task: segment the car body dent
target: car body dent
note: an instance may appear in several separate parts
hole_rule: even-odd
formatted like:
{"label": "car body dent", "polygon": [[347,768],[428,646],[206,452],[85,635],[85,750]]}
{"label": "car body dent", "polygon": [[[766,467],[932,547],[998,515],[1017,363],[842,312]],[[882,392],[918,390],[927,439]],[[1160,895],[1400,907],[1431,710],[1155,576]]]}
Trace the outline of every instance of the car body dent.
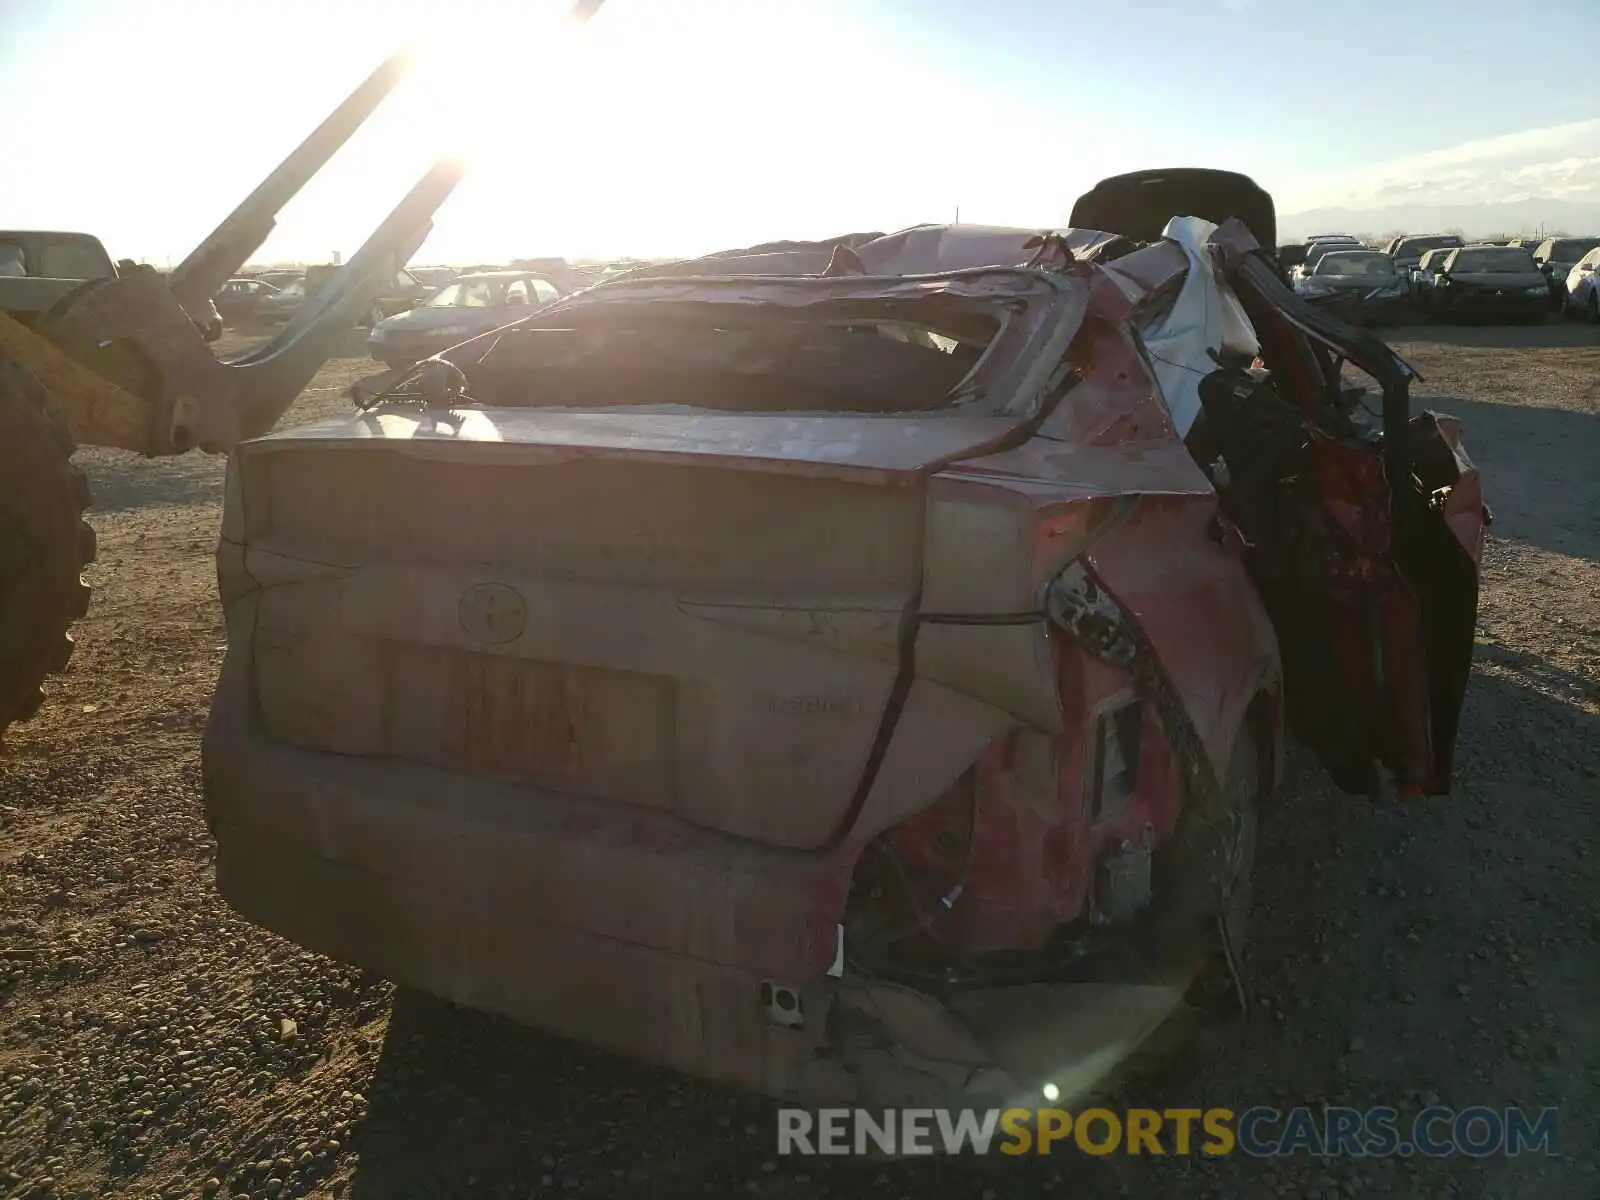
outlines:
{"label": "car body dent", "polygon": [[[1473,604],[1484,513],[1456,423],[1409,411],[1410,368],[1379,341],[1297,300],[1236,221],[1194,241],[1248,315],[1271,373],[1252,372],[1207,321],[1162,321],[1183,299],[1192,255],[1172,239],[1129,249],[1099,231],[935,229],[715,257],[611,280],[444,352],[482,396],[521,337],[639,322],[891,325],[913,312],[995,329],[941,407],[883,412],[718,411],[688,403],[594,409],[396,399],[353,418],[245,442],[230,465],[219,570],[230,641],[204,745],[205,792],[223,894],[242,912],[303,944],[455,1000],[704,1076],[787,1096],[884,1097],[887,1080],[967,1087],[987,1072],[1009,1096],[1029,1072],[992,1037],[1037,1027],[1000,981],[1024,981],[1058,1012],[1095,1011],[1103,1044],[1135,1043],[1188,980],[1118,985],[1092,999],[1047,957],[1063,937],[1086,953],[1124,928],[1109,879],[1173,837],[1184,803],[1218,789],[1241,745],[1260,752],[1263,792],[1280,776],[1290,703],[1398,711],[1399,733],[1375,724],[1356,752],[1392,764],[1407,787],[1445,790],[1461,679],[1430,676],[1429,666],[1460,667],[1460,629],[1434,620]],[[1211,471],[1182,440],[1141,330],[1182,328],[1244,388],[1274,380],[1315,480],[1307,522],[1335,533],[1313,565],[1331,612],[1293,627],[1282,620],[1304,593],[1275,591]],[[888,848],[947,919],[939,927],[987,1018],[916,982],[915,961],[878,976],[859,965],[883,928],[861,876]],[[1384,389],[1382,442],[1339,431],[1320,347],[1365,368]],[[1361,648],[1360,629],[1378,637],[1394,673],[1307,680],[1289,639]],[[829,1036],[830,1013],[888,1022],[902,1072],[844,1057]],[[1396,534],[1420,531],[1449,588],[1413,577],[1417,556]],[[775,256],[807,275],[741,275],[741,259]],[[1439,511],[1386,487],[1416,469]],[[508,600],[509,624],[462,606],[492,594]],[[1376,601],[1392,621],[1376,634],[1363,624]],[[1089,588],[1100,610],[1065,608]]]}

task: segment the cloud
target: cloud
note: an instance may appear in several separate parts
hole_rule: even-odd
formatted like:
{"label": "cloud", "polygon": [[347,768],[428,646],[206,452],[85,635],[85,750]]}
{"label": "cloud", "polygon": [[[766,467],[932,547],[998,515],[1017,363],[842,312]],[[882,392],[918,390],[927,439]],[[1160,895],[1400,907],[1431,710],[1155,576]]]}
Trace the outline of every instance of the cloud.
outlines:
{"label": "cloud", "polygon": [[1600,158],[1593,151],[1600,143],[1600,117],[1460,143],[1451,147],[1390,160],[1347,171],[1288,181],[1279,189],[1285,209],[1337,206],[1360,208],[1379,207],[1400,201],[1447,205],[1492,203],[1533,198],[1600,200]]}

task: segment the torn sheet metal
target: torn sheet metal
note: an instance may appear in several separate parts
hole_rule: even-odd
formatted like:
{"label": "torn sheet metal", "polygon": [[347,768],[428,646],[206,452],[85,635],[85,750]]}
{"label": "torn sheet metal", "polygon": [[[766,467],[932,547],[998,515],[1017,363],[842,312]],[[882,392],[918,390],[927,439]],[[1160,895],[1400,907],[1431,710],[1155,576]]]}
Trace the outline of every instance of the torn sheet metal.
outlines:
{"label": "torn sheet metal", "polygon": [[[640,269],[603,287],[607,289],[652,278],[739,276],[835,276],[853,273],[843,269],[843,262],[859,263],[857,274],[886,277],[913,276],[986,268],[1033,266],[1060,270],[1067,257],[1081,261],[1094,257],[1109,244],[1126,240],[1094,229],[1046,229],[966,224],[916,226],[889,234],[856,234],[814,243],[773,243]],[[1054,252],[1041,260],[1042,248]]]}
{"label": "torn sheet metal", "polygon": [[[1320,747],[1332,767],[1388,765],[1404,788],[1445,781],[1474,627],[1481,490],[1451,424],[1409,422],[1404,365],[1378,342],[1297,301],[1241,225],[1176,218],[1161,243],[1129,249],[1087,231],[927,229],[829,244],[770,245],[602,285],[449,353],[469,378],[462,412],[372,410],[354,423],[252,441],[233,460],[220,564],[230,643],[207,735],[203,773],[222,895],[243,914],[313,949],[434,994],[637,1058],[807,1102],[956,1105],[998,1072],[1066,1097],[1127,1053],[1186,993],[1219,944],[1233,966],[1233,884],[1255,851],[1253,810],[1282,776],[1285,722],[1306,706],[1358,734]],[[887,378],[928,402],[879,411],[784,411],[751,362],[815,366],[807,325],[874,342],[887,328],[956,342],[958,370]],[[1205,474],[1191,375],[1235,391],[1251,421],[1203,423],[1232,479]],[[1392,420],[1381,441],[1343,403],[1336,360],[1371,363]],[[816,264],[801,274],[740,276],[741,259],[795,253]],[[721,357],[658,349],[706,330],[730,338]],[[567,337],[580,345],[554,373],[533,344]],[[1220,352],[1259,353],[1260,368],[1215,367]],[[606,337],[645,331],[630,360]]]}

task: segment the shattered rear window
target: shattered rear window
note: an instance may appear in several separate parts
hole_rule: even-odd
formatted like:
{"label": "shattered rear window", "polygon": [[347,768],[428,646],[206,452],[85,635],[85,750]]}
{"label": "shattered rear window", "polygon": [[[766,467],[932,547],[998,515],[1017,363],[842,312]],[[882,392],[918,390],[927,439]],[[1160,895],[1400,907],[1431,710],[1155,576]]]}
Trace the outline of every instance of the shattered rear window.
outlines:
{"label": "shattered rear window", "polygon": [[655,301],[568,309],[547,326],[535,325],[505,331],[482,361],[470,368],[474,397],[488,405],[590,408],[676,406],[746,412],[822,411],[884,413],[931,411],[954,406],[964,398],[961,387],[993,343],[1001,327],[994,314],[931,304],[867,305],[850,314],[835,306],[826,315],[791,307]]}

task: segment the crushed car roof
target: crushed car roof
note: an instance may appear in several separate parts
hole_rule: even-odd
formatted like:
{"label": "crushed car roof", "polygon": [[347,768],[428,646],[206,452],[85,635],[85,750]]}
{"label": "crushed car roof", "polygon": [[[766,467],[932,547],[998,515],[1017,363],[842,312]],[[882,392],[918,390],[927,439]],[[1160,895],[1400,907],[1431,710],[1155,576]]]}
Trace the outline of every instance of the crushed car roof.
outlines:
{"label": "crushed car roof", "polygon": [[1097,230],[1010,227],[967,224],[927,224],[884,235],[853,234],[812,243],[791,243],[778,250],[764,247],[721,252],[701,258],[669,262],[634,271],[604,287],[651,277],[723,275],[819,275],[826,269],[836,249],[844,247],[858,259],[865,275],[907,276],[939,274],[970,269],[1025,265],[1036,256],[1043,238],[1059,239],[1068,251],[1081,255],[1117,236]]}

